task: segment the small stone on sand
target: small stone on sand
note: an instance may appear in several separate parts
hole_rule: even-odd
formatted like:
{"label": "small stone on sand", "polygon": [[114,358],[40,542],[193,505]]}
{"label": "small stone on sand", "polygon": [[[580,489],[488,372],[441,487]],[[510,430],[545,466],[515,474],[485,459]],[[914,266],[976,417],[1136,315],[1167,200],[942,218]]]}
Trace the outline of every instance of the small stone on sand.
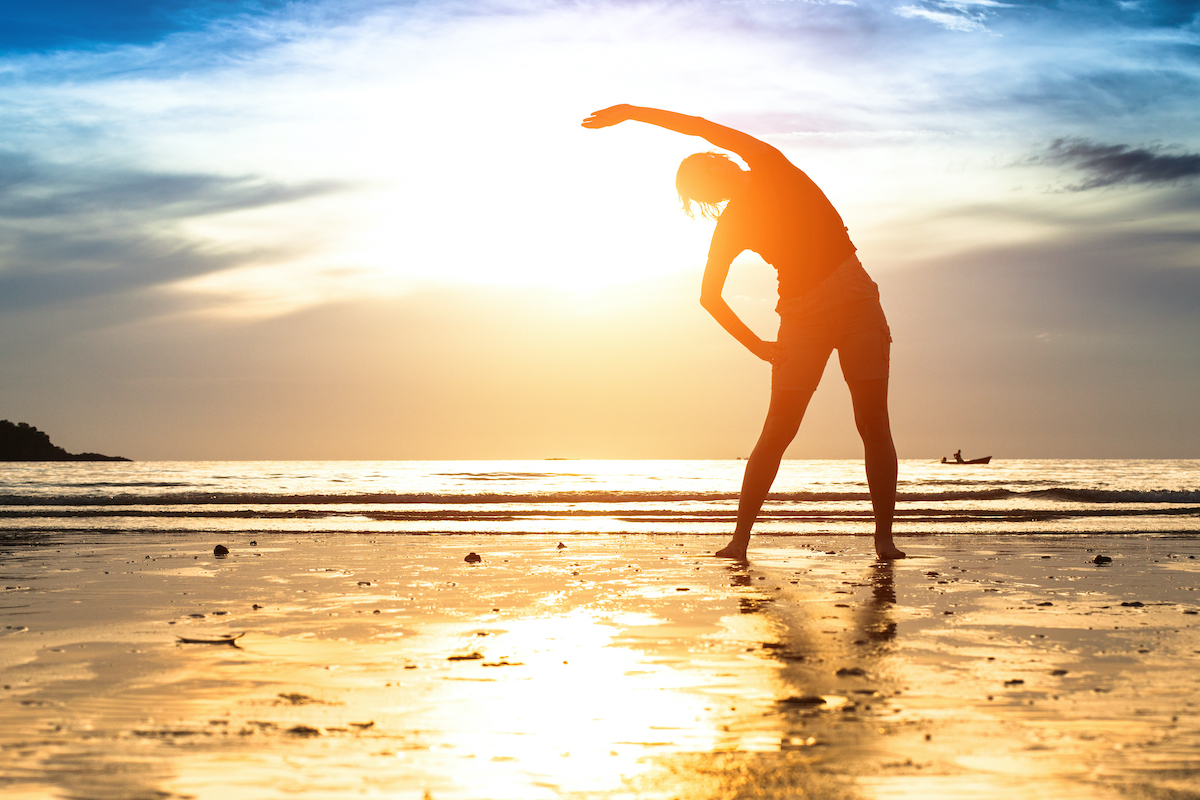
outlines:
{"label": "small stone on sand", "polygon": [[221,557],[228,555],[229,551],[227,547],[223,545],[216,545],[213,551],[214,556]]}
{"label": "small stone on sand", "polygon": [[483,560],[481,556],[474,552],[470,552],[464,559],[465,562],[470,563],[479,563]]}
{"label": "small stone on sand", "polygon": [[286,733],[297,736],[306,738],[320,736],[321,733],[319,729],[304,725],[297,725],[285,731]]}
{"label": "small stone on sand", "polygon": [[1102,555],[1098,555],[1093,559],[1093,563],[1100,565],[1103,564],[1107,564],[1112,562],[1112,558],[1107,556]]}

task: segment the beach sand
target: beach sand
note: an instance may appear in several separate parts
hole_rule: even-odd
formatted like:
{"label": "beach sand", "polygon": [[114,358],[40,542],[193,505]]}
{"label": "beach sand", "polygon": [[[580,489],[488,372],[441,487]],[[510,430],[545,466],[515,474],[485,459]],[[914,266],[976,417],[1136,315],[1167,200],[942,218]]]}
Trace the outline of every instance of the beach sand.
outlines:
{"label": "beach sand", "polygon": [[[157,535],[71,532],[0,539],[0,788],[5,798],[434,798],[955,798],[1200,798],[1200,597],[1196,593],[1200,542],[1143,535],[905,537],[899,544],[913,556],[892,567],[873,566],[866,537],[755,537],[748,566],[709,557],[724,541],[709,536],[573,535],[562,542],[547,536]],[[181,643],[238,634],[236,645]]]}

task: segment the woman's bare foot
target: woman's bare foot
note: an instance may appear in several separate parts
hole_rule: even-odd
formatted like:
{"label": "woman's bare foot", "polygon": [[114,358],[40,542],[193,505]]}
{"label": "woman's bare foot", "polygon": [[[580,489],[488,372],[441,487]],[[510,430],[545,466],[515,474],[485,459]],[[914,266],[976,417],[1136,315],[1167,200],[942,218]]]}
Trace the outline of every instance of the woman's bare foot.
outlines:
{"label": "woman's bare foot", "polygon": [[882,561],[889,561],[906,557],[906,554],[895,547],[894,544],[882,545],[876,544],[876,550],[878,559]]}
{"label": "woman's bare foot", "polygon": [[739,543],[735,540],[725,547],[715,553],[715,557],[729,558],[743,561],[747,559],[747,543]]}

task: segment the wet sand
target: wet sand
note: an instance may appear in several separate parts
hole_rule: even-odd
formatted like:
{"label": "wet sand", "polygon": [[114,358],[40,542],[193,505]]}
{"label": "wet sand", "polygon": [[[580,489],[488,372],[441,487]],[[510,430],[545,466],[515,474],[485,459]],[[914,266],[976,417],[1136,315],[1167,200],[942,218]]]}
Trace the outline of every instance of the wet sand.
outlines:
{"label": "wet sand", "polygon": [[[1014,798],[1200,797],[1200,541],[1148,536],[941,536],[901,540],[912,557],[892,567],[871,565],[868,538],[755,537],[748,566],[708,557],[724,541],[702,536],[573,536],[563,542],[544,536],[151,536],[74,533],[0,540],[0,788],[5,798],[272,798],[281,797],[496,798]],[[240,634],[234,645],[181,643]],[[225,559],[211,553],[218,542],[231,550]]]}

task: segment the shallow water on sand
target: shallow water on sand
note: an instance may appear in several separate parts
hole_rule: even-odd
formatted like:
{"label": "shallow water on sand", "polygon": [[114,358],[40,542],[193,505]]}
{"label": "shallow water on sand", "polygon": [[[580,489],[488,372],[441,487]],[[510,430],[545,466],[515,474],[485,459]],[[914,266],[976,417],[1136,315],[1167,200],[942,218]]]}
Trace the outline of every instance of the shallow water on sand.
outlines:
{"label": "shallow water on sand", "polygon": [[[6,797],[135,798],[148,797],[246,798],[375,796],[407,798],[699,798],[816,796],[838,798],[1180,797],[1200,791],[1199,599],[1194,590],[1200,543],[1185,535],[931,536],[909,541],[910,558],[892,567],[873,565],[862,537],[757,537],[748,565],[708,557],[721,540],[708,536],[577,535],[566,541],[547,535],[408,536],[256,534],[254,540],[229,537],[229,557],[214,558],[209,534],[11,533],[0,547],[0,670],[0,785]],[[241,634],[235,645],[179,642]]]}

